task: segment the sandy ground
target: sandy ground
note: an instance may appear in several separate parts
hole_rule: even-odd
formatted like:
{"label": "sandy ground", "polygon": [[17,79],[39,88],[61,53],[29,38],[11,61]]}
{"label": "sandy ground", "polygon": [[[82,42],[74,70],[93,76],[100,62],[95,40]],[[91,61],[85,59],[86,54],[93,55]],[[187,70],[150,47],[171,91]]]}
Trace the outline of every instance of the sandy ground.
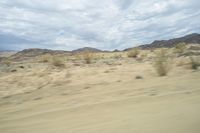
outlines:
{"label": "sandy ground", "polygon": [[[54,69],[43,63],[29,63],[19,64],[19,68],[17,68],[17,72],[0,73],[0,132],[3,133],[200,133],[200,70],[195,71],[179,66],[173,67],[168,76],[162,77],[158,77],[155,72],[150,61],[146,61],[142,62],[131,59],[115,59],[112,64],[102,63],[103,62],[86,65],[78,65],[68,64],[66,68],[62,69]],[[136,79],[135,76],[141,76],[143,79]],[[20,69],[20,64],[26,67]]]}
{"label": "sandy ground", "polygon": [[16,51],[12,51],[4,52],[6,51],[2,52],[4,51],[0,51],[0,57],[8,57],[15,54],[16,53],[18,53]]}

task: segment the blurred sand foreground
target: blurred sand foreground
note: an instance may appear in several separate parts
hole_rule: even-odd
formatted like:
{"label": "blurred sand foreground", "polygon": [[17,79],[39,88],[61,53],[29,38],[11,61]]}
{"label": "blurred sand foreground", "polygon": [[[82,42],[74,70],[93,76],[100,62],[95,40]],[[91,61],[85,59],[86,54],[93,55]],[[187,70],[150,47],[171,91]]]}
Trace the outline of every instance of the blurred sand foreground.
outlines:
{"label": "blurred sand foreground", "polygon": [[79,64],[70,62],[66,64],[66,68],[50,68],[48,63],[25,62],[16,65],[16,71],[0,73],[0,133],[200,133],[200,70],[193,70],[180,66],[176,66],[176,63],[172,63],[174,66],[167,76],[161,77],[157,76],[152,66],[152,62],[126,58],[121,58],[117,59],[113,58],[105,61],[88,64]]}

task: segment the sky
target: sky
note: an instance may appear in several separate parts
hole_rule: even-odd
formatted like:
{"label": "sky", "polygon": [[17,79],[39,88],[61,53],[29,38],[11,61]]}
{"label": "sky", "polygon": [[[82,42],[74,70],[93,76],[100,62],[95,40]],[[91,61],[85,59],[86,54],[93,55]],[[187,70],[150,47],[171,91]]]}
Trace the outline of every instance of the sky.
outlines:
{"label": "sky", "polygon": [[83,47],[92,47],[104,50],[123,49],[143,44],[150,43],[155,40],[160,40],[178,37],[192,33],[200,33],[200,0],[0,0],[0,50],[20,50],[30,48],[42,48],[64,50],[71,50]]}

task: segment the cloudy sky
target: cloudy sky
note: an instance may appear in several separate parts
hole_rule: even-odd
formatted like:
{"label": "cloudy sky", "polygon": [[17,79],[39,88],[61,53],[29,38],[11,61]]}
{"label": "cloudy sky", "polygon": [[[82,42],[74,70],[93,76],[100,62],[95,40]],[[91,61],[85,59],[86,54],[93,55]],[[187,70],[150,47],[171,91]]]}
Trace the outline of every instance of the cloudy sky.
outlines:
{"label": "cloudy sky", "polygon": [[27,48],[44,48],[70,50],[88,46],[107,50],[116,49],[121,49],[151,42],[155,40],[166,39],[182,36],[191,33],[200,33],[200,4],[199,0],[101,0],[25,0],[0,0],[0,50],[10,49],[19,50]]}

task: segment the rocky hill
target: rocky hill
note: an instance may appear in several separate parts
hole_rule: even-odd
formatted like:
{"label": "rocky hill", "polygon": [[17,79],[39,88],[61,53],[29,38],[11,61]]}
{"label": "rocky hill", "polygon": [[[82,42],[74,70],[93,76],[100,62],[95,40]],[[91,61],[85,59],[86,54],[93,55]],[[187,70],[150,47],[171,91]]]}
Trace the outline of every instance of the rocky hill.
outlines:
{"label": "rocky hill", "polygon": [[92,52],[103,52],[100,50],[95,48],[85,47],[83,48],[82,48],[75,50],[71,51],[57,50],[41,49],[37,48],[25,49],[16,53],[16,54],[11,55],[10,58],[11,59],[18,61],[18,60],[20,61],[21,60],[28,59],[38,56],[45,54],[49,54],[53,55],[60,54],[69,54],[83,52],[87,51]]}
{"label": "rocky hill", "polygon": [[[45,54],[68,54],[84,52],[88,51],[89,52],[111,52],[109,51],[103,51],[95,48],[87,47],[83,47],[85,48],[81,48],[71,51],[54,50],[44,49],[32,48],[34,49],[26,49],[16,53],[16,54],[11,55],[11,58],[16,60],[20,60],[29,58],[34,57]],[[150,49],[166,47],[167,48],[173,47],[182,42],[188,44],[200,44],[200,34],[195,33],[193,34],[187,35],[183,37],[166,40],[157,40],[155,41],[150,44],[143,45],[139,46],[139,48],[144,49]],[[127,51],[133,48],[129,48],[124,50],[125,51]],[[115,50],[112,52],[119,52],[119,50]]]}
{"label": "rocky hill", "polygon": [[98,52],[103,52],[100,50],[95,48],[87,47],[83,47],[85,48],[81,48],[71,51],[74,53],[87,52],[95,52],[93,53]]}
{"label": "rocky hill", "polygon": [[157,40],[151,43],[152,44],[147,44],[139,46],[140,48],[145,49],[160,48],[164,47],[168,48],[173,47],[180,43],[193,44],[200,44],[200,34],[194,33],[192,34],[191,34],[178,38],[171,39],[167,40]]}
{"label": "rocky hill", "polygon": [[51,55],[60,54],[68,54],[69,52],[67,51],[57,50],[41,49],[36,48],[33,48],[29,49],[25,49],[16,53],[16,54],[11,55],[10,58],[16,60],[20,60],[27,59],[38,56],[45,54],[53,54]]}

